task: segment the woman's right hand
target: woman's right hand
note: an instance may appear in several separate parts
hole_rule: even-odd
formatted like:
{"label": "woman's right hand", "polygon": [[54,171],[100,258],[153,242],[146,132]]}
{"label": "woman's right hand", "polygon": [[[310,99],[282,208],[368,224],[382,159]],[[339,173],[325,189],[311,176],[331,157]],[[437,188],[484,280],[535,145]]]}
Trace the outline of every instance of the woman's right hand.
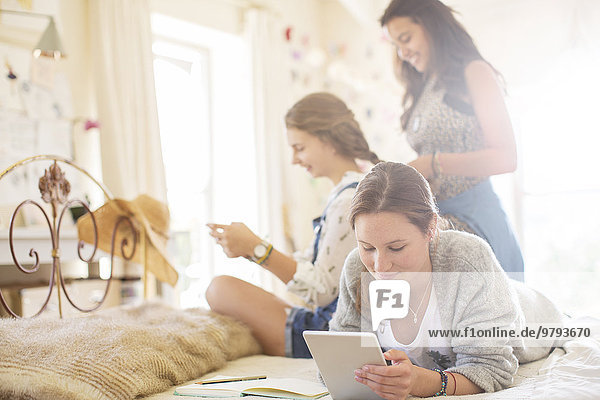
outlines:
{"label": "woman's right hand", "polygon": [[247,258],[253,255],[254,247],[260,243],[261,243],[261,239],[248,228],[244,223],[236,222],[227,225],[210,223],[206,225],[212,230],[209,233],[223,249],[228,258],[243,257]]}
{"label": "woman's right hand", "polygon": [[384,353],[385,359],[392,361],[392,366],[387,366],[365,365],[360,369],[355,371],[355,380],[369,387],[374,392],[381,397],[387,400],[405,400],[410,394],[416,379],[415,367],[404,352],[399,350],[391,349]]}

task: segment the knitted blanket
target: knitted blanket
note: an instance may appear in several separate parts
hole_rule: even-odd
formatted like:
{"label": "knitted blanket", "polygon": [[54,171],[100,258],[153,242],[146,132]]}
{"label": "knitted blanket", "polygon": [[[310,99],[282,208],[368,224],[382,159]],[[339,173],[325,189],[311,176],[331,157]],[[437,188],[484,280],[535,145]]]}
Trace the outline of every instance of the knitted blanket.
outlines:
{"label": "knitted blanket", "polygon": [[190,380],[223,366],[227,361],[260,352],[260,348],[247,327],[232,319],[201,309],[177,310],[159,303],[146,303],[140,306],[114,308],[89,315],[60,320],[52,320],[40,318],[24,320],[0,319],[0,399],[59,399],[72,400],[95,399],[132,399],[163,391],[170,387]]}

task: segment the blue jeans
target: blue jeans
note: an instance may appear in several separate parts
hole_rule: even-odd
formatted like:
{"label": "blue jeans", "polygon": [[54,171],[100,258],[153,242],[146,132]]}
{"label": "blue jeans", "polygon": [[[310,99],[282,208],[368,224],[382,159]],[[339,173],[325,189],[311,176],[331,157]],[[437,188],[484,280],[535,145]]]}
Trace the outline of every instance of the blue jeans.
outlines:
{"label": "blue jeans", "polygon": [[455,216],[464,222],[480,237],[488,242],[501,266],[512,279],[523,281],[524,263],[520,247],[499,199],[493,189],[490,180],[487,179],[469,190],[449,199],[437,203],[441,215],[450,214]]}

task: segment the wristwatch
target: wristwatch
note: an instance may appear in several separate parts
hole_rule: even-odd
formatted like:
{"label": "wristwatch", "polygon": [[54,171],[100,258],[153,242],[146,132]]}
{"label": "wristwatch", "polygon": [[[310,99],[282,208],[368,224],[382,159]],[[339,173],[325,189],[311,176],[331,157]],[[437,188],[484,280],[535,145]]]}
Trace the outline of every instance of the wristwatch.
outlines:
{"label": "wristwatch", "polygon": [[251,255],[250,259],[257,264],[262,265],[266,260],[269,256],[272,250],[273,246],[263,239],[259,244],[254,247],[253,251],[253,255]]}

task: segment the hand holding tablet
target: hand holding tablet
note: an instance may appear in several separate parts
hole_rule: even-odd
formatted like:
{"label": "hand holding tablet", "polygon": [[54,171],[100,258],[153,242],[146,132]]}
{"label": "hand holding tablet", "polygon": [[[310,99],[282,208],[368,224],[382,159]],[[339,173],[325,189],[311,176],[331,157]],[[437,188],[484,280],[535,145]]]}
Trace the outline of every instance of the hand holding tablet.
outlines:
{"label": "hand holding tablet", "polygon": [[333,400],[378,400],[382,399],[366,386],[356,381],[354,371],[368,364],[386,366],[387,364],[376,336],[374,333],[360,332],[305,331],[303,334],[309,349],[316,363]]}

